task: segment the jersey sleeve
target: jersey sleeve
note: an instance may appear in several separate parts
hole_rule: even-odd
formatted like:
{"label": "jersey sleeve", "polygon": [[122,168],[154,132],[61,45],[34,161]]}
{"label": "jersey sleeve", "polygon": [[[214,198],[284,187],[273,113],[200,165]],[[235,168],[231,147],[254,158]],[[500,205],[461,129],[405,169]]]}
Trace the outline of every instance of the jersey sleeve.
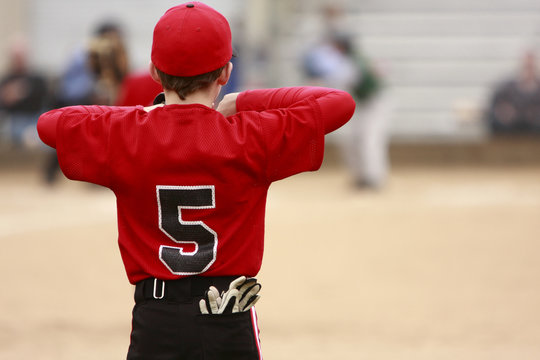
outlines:
{"label": "jersey sleeve", "polygon": [[322,164],[324,153],[324,126],[320,112],[316,102],[312,99],[307,99],[286,110],[268,110],[260,113],[261,124],[267,148],[267,177],[269,181],[276,181],[301,172],[318,170]]}
{"label": "jersey sleeve", "polygon": [[107,108],[98,106],[76,106],[61,109],[61,113],[57,121],[56,136],[56,146],[59,163],[63,172],[69,179],[89,182],[109,187],[110,182],[107,156],[109,147],[110,114]]}
{"label": "jersey sleeve", "polygon": [[311,97],[317,105],[320,116],[322,120],[325,134],[334,131],[346,123],[353,116],[356,104],[352,96],[345,91],[329,88],[309,86],[306,87],[289,87],[273,89],[247,90],[239,94],[236,104],[238,111],[244,111],[248,110],[259,111],[264,111],[274,109],[286,109],[294,107],[298,102]]}
{"label": "jersey sleeve", "polygon": [[276,181],[304,171],[314,171],[320,168],[323,160],[324,150],[324,135],[338,128],[347,122],[354,114],[355,102],[349,94],[339,90],[317,87],[293,87],[289,88],[252,90],[240,93],[237,99],[237,110],[241,112],[248,111],[257,113],[259,117],[267,152],[266,176],[269,181]]}
{"label": "jersey sleeve", "polygon": [[244,113],[256,114],[259,120],[262,137],[266,151],[266,177],[269,182],[276,181],[301,172],[318,170],[322,164],[324,152],[324,135],[330,129],[346,122],[354,110],[354,100],[351,113],[334,116],[337,110],[332,113],[325,108],[324,98],[332,97],[336,94],[340,95],[347,99],[348,94],[333,89],[317,88],[299,88],[288,88],[255,90],[243,92],[237,97],[237,109],[240,114]]}
{"label": "jersey sleeve", "polygon": [[37,125],[37,131],[40,138],[45,144],[51,147],[56,149],[57,126],[59,119],[62,115],[62,109],[56,109],[47,112],[41,115],[38,120]]}

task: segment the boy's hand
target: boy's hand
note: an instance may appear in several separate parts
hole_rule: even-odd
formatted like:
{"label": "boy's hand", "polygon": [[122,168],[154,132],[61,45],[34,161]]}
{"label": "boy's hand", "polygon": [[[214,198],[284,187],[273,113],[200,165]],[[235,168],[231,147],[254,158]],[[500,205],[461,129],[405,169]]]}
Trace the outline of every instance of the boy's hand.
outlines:
{"label": "boy's hand", "polygon": [[216,109],[219,112],[224,116],[227,117],[233,115],[237,113],[236,102],[237,96],[238,98],[239,93],[232,93],[225,95],[222,100],[218,105]]}

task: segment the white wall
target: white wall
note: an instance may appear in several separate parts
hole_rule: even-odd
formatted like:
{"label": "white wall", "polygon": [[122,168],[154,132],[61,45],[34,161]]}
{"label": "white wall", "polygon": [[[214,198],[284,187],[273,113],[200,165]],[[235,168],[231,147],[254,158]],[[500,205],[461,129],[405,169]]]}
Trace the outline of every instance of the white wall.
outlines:
{"label": "white wall", "polygon": [[[96,26],[102,21],[108,19],[114,19],[124,26],[126,33],[128,48],[134,68],[144,67],[148,64],[152,38],[152,30],[159,17],[169,8],[182,2],[167,0],[76,0],[27,0],[32,4],[29,8],[31,26],[29,30],[34,50],[34,55],[39,65],[48,71],[59,71],[77,46],[83,45]],[[228,17],[235,17],[241,8],[241,0],[214,0],[204,2],[214,7]]]}

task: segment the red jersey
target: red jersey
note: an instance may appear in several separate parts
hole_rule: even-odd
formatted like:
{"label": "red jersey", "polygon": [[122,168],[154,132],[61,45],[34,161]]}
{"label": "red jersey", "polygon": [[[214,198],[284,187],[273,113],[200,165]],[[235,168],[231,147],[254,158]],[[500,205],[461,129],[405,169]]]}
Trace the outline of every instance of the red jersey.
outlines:
{"label": "red jersey", "polygon": [[285,88],[242,92],[237,99],[237,114],[226,118],[217,111],[200,104],[180,105],[166,105],[147,112],[141,107],[74,106],[51,111],[42,115],[38,129],[42,133],[48,119],[55,119],[56,129],[56,146],[60,165],[67,178],[99,184],[111,189],[116,196],[119,246],[128,277],[132,284],[151,276],[166,280],[192,275],[211,276],[239,275],[254,276],[259,272],[263,256],[264,222],[267,191],[272,182],[300,172],[318,170],[323,160],[324,134],[340,126],[350,118],[354,110],[354,100],[345,92],[322,88]]}

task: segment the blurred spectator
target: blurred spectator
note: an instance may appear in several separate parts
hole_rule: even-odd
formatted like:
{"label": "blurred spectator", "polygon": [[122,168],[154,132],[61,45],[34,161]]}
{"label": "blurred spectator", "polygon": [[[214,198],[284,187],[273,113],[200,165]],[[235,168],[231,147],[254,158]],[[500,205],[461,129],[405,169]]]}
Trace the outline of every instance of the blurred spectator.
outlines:
{"label": "blurred spectator", "polygon": [[359,188],[380,188],[386,179],[388,170],[387,141],[387,122],[389,115],[389,104],[385,95],[382,91],[382,78],[365,55],[355,48],[352,37],[343,28],[344,21],[340,21],[341,12],[337,8],[330,6],[323,9],[323,14],[326,32],[321,41],[307,52],[303,59],[303,68],[306,75],[313,85],[323,86],[341,89],[349,92],[357,102],[357,109],[354,117],[344,128],[347,137],[341,143],[344,158],[353,178],[355,186]]}
{"label": "blurred spectator", "polygon": [[311,81],[315,85],[325,86],[345,90],[351,93],[358,82],[360,74],[360,70],[353,55],[353,51],[350,38],[344,34],[331,34],[318,44],[308,51],[304,59],[303,67],[306,75]]}
{"label": "blurred spectator", "polygon": [[120,26],[112,22],[105,22],[98,26],[89,42],[87,47],[80,48],[75,53],[61,77],[57,97],[57,107],[61,106],[94,104],[111,105],[115,103],[123,80],[129,70],[128,59]]}
{"label": "blurred spectator", "polygon": [[26,42],[24,38],[17,38],[11,45],[9,52],[9,67],[7,71],[0,81],[0,108],[5,116],[2,122],[6,121],[6,126],[12,143],[16,146],[20,146],[37,141],[36,124],[40,113],[44,110],[48,97],[47,84],[45,78],[40,74],[30,69],[28,62],[28,51]]}
{"label": "blurred spectator", "polygon": [[128,58],[124,43],[123,34],[119,26],[113,22],[108,22],[101,25],[97,30],[95,35],[90,43],[89,50],[89,66],[96,79],[96,85],[94,95],[93,104],[99,104],[112,105],[116,102],[119,90],[124,78],[129,72]]}
{"label": "blurred spectator", "polygon": [[520,68],[518,74],[504,81],[495,88],[488,111],[488,120],[492,133],[535,133],[540,134],[540,78],[538,73],[535,54],[532,52],[527,52],[522,59]]}

